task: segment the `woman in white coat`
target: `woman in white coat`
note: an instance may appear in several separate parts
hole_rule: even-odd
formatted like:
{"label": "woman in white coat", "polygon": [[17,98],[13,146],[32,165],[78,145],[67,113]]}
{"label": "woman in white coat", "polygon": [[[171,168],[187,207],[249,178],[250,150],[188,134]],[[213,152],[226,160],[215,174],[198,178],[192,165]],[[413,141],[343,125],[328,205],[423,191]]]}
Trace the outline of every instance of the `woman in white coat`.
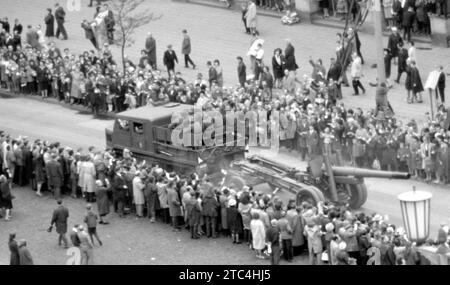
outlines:
{"label": "woman in white coat", "polygon": [[264,259],[264,257],[262,254],[262,250],[265,248],[266,244],[265,245],[266,237],[266,230],[264,224],[260,218],[258,213],[254,212],[252,215],[252,220],[250,224],[250,228],[252,235],[252,239],[253,247],[255,250],[257,254],[256,255],[257,258]]}
{"label": "woman in white coat", "polygon": [[256,18],[257,16],[256,5],[254,1],[255,0],[251,0],[248,6],[247,13],[246,11],[245,17],[247,26],[250,30],[252,35],[256,35],[257,33],[256,27],[257,23],[257,19]]}
{"label": "woman in white coat", "polygon": [[354,91],[354,96],[358,96],[359,94],[359,87],[363,92],[364,95],[365,93],[365,89],[361,82],[360,83],[360,79],[362,76],[362,62],[361,57],[358,56],[356,52],[355,51],[352,55],[353,60],[351,65],[351,69],[352,83]]}
{"label": "woman in white coat", "polygon": [[144,192],[145,184],[143,183],[143,179],[145,179],[145,174],[138,171],[132,182],[133,190],[133,197],[134,201],[133,201],[136,207],[136,212],[137,218],[142,218],[143,216],[143,210],[145,202]]}
{"label": "woman in white coat", "polygon": [[87,202],[94,202],[94,195],[96,187],[95,180],[96,182],[96,173],[95,166],[93,162],[90,158],[89,156],[85,156],[85,161],[80,164],[80,170],[79,175],[80,179],[79,184],[82,190],[83,194],[83,195],[87,197]]}

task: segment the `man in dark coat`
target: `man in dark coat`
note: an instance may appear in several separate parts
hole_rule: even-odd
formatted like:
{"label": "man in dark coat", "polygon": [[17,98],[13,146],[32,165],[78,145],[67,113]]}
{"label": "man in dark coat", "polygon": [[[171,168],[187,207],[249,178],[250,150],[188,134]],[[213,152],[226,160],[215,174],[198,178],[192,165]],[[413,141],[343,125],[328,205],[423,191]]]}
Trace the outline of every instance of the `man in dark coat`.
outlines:
{"label": "man in dark coat", "polygon": [[202,207],[206,228],[206,233],[208,238],[210,237],[214,238],[218,237],[216,235],[216,222],[218,214],[217,210],[219,206],[219,204],[215,197],[214,192],[214,191],[211,186],[206,186],[210,188],[209,189],[205,189],[204,196],[202,200]]}
{"label": "man in dark coat", "polygon": [[30,45],[32,48],[36,48],[39,49],[40,47],[39,41],[39,37],[35,29],[33,29],[31,25],[28,25],[27,27],[28,29],[26,35],[26,43]]}
{"label": "man in dark coat", "polygon": [[114,177],[112,181],[113,196],[113,200],[114,206],[118,213],[120,217],[123,217],[124,211],[124,206],[126,196],[126,192],[128,188],[127,183],[123,174],[120,168],[117,168],[115,171]]}
{"label": "man in dark coat", "polygon": [[5,33],[10,33],[10,25],[7,17],[6,17],[2,20],[0,20],[0,23],[5,31],[7,32]]}
{"label": "man in dark coat", "polygon": [[17,32],[20,36],[22,34],[23,28],[22,23],[21,25],[18,19],[15,19],[15,24],[13,28],[13,32]]}
{"label": "man in dark coat", "polygon": [[182,33],[183,33],[182,50],[182,54],[184,55],[185,61],[185,67],[188,68],[189,66],[189,62],[193,67],[194,70],[196,66],[190,57],[191,49],[191,41],[189,35],[188,35],[186,30],[183,30]]}
{"label": "man in dark coat", "polygon": [[31,254],[28,249],[26,240],[20,240],[19,243],[19,253],[20,265],[34,265],[33,260]]}
{"label": "man in dark coat", "polygon": [[207,65],[209,76],[208,80],[209,80],[210,89],[211,87],[213,82],[217,82],[217,72],[215,68],[213,66],[210,60],[209,62],[208,60]]}
{"label": "man in dark coat", "polygon": [[53,190],[53,194],[55,198],[56,199],[60,199],[61,193],[61,188],[63,185],[64,179],[64,175],[62,165],[57,161],[57,157],[56,153],[51,155],[51,159],[46,165],[46,172],[48,180],[48,187],[49,187]]}
{"label": "man in dark coat", "polygon": [[407,0],[403,9],[403,21],[404,33],[403,38],[406,40],[411,41],[411,31],[415,17],[414,6],[414,0],[412,0],[412,3],[413,4],[407,4],[411,2],[411,1]]}
{"label": "man in dark coat", "polygon": [[54,21],[55,19],[50,8],[47,9],[48,13],[44,19],[46,27],[45,37],[54,37]]}
{"label": "man in dark coat", "polygon": [[399,83],[400,78],[402,74],[403,73],[407,71],[407,67],[408,51],[404,46],[403,42],[399,42],[398,45],[398,73],[397,78],[394,82]]}
{"label": "man in dark coat", "polygon": [[295,49],[291,43],[292,42],[288,39],[287,40],[286,39],[287,45],[285,49],[285,69],[286,69],[290,71],[294,71],[298,69],[299,68],[296,62],[295,53]]}
{"label": "man in dark coat", "polygon": [[146,40],[145,45],[145,49],[147,53],[149,58],[150,64],[153,68],[156,68],[157,66],[156,47],[156,42],[151,33],[149,33]]}
{"label": "man in dark coat", "polygon": [[164,64],[166,67],[168,72],[169,78],[170,80],[172,77],[172,73],[175,74],[175,63],[179,64],[178,63],[178,59],[176,55],[175,51],[172,50],[172,45],[168,45],[167,50],[164,54],[163,60]]}
{"label": "man in dark coat", "polygon": [[418,103],[422,103],[422,97],[421,92],[425,91],[424,90],[421,79],[420,74],[415,61],[411,61],[411,83],[412,87],[413,101],[415,98]]}
{"label": "man in dark coat", "polygon": [[95,36],[94,32],[91,25],[90,24],[87,20],[83,20],[81,26],[84,30],[85,31],[85,35],[86,39],[88,39],[93,45],[97,50],[98,48],[98,47]]}
{"label": "man in dark coat", "polygon": [[438,92],[441,100],[442,105],[443,104],[445,104],[445,86],[446,76],[443,70],[443,66],[439,66],[438,69],[439,74],[437,86],[436,91],[436,99],[438,99]]}
{"label": "man in dark coat", "polygon": [[401,43],[403,44],[403,40],[401,36],[398,32],[398,31],[397,27],[392,27],[392,32],[389,36],[387,48],[391,51],[392,59],[393,57],[395,63],[395,58],[397,58],[399,53],[398,44]]}
{"label": "man in dark coat", "polygon": [[108,11],[108,15],[105,18],[105,23],[107,34],[107,36],[109,44],[113,44],[114,42],[114,33],[115,21],[113,12],[109,9],[109,5],[107,4],[103,4],[103,7],[104,11]]}
{"label": "man in dark coat", "polygon": [[59,35],[62,34],[63,38],[63,40],[67,40],[68,38],[68,36],[65,27],[64,28],[65,16],[66,14],[63,8],[58,4],[60,3],[56,3],[55,6],[55,17],[57,24],[56,37],[59,38]]}
{"label": "man in dark coat", "polygon": [[331,81],[329,80],[332,79],[336,85],[337,91],[337,99],[342,99],[341,83],[342,67],[340,63],[333,58],[331,60],[331,64],[329,70],[327,74],[327,81]]}
{"label": "man in dark coat", "polygon": [[69,215],[69,210],[65,207],[62,204],[62,200],[57,200],[58,208],[54,210],[51,221],[50,229],[49,227],[48,231],[51,232],[54,224],[56,227],[56,231],[59,235],[58,240],[58,245],[61,246],[61,242],[64,242],[64,248],[68,248],[68,241],[66,236],[67,230],[67,222]]}
{"label": "man in dark coat", "polygon": [[237,70],[239,82],[241,86],[241,87],[245,87],[245,84],[247,79],[246,70],[246,66],[243,61],[242,57],[238,56],[237,58],[238,62],[238,65]]}

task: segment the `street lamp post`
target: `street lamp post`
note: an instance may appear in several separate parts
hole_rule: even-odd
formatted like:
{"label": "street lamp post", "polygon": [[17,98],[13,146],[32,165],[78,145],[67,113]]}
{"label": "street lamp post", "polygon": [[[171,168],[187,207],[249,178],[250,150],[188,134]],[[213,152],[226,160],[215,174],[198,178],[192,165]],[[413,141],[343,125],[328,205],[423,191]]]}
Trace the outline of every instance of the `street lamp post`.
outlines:
{"label": "street lamp post", "polygon": [[404,225],[409,239],[414,242],[421,243],[425,242],[429,235],[430,229],[430,220],[431,200],[432,194],[427,192],[420,191],[416,191],[415,185],[413,191],[400,194],[398,198],[400,202]]}

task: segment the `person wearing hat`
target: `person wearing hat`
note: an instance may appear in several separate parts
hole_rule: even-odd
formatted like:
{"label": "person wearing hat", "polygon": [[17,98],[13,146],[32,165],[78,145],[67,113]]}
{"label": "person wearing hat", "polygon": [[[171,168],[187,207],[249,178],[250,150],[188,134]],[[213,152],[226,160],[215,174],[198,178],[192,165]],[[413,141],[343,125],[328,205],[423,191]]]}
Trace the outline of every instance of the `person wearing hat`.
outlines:
{"label": "person wearing hat", "polygon": [[98,215],[93,212],[91,203],[86,206],[87,213],[84,219],[84,222],[87,226],[89,236],[93,245],[94,245],[94,241],[93,237],[95,236],[95,237],[100,245],[101,247],[102,243],[97,233],[97,225]]}
{"label": "person wearing hat", "polygon": [[169,78],[170,79],[171,79],[173,75],[171,75],[175,73],[175,63],[179,64],[178,63],[178,59],[177,56],[175,52],[172,48],[172,45],[168,45],[167,48],[167,49],[164,54],[163,61],[164,65],[166,66]]}
{"label": "person wearing hat", "polygon": [[145,43],[145,49],[147,53],[149,60],[150,65],[154,68],[156,69],[157,67],[156,47],[156,41],[151,33],[148,33]]}
{"label": "person wearing hat", "polygon": [[66,236],[67,230],[67,222],[69,215],[69,210],[64,206],[61,204],[63,203],[61,199],[57,199],[58,208],[54,210],[52,217],[50,226],[47,232],[51,232],[54,224],[56,227],[56,231],[58,235],[58,245],[61,246],[61,242],[64,242],[64,248],[68,248],[68,241]]}
{"label": "person wearing hat", "polygon": [[243,58],[240,56],[237,57],[238,64],[237,69],[238,79],[241,87],[245,88],[245,84],[247,79],[246,66],[244,62],[243,63]]}

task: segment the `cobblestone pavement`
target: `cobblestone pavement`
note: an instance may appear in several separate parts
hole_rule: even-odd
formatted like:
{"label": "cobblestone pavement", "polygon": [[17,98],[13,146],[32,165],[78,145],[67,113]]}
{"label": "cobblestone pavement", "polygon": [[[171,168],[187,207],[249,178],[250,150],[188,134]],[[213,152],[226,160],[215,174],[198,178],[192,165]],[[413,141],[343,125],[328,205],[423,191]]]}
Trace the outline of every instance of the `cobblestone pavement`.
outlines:
{"label": "cobblestone pavement", "polygon": [[[138,29],[135,35],[136,42],[135,46],[126,50],[127,55],[133,60],[137,60],[144,45],[146,34],[151,31],[157,40],[158,67],[162,67],[162,55],[168,43],[173,45],[181,60],[181,30],[186,28],[191,36],[193,48],[192,57],[199,70],[185,69],[181,61],[177,68],[189,81],[193,80],[199,71],[207,75],[206,61],[217,59],[221,61],[224,72],[225,85],[233,85],[237,82],[236,67],[236,56],[245,56],[252,39],[244,32],[239,12],[165,0],[148,0],[144,5],[148,7],[157,15],[164,15],[161,19]],[[258,22],[261,37],[266,40],[264,48],[266,52],[265,61],[270,64],[272,52],[277,47],[284,48],[284,39],[291,38],[296,49],[296,54],[299,65],[298,77],[310,73],[312,69],[308,62],[310,55],[314,58],[322,58],[327,67],[329,63],[329,58],[334,57],[335,43],[335,34],[342,31],[333,28],[313,25],[303,23],[293,26],[281,26],[279,19],[268,17],[259,17]],[[361,34],[362,52],[366,62],[363,70],[364,76],[362,82],[368,89],[367,94],[358,97],[350,96],[353,92],[352,88],[344,88],[344,102],[351,107],[373,108],[375,90],[367,84],[376,80],[376,70],[371,68],[372,64],[376,62],[375,47],[375,41],[373,35]],[[26,0],[17,1],[11,0],[0,0],[2,8],[1,16],[6,15],[11,19],[17,17],[25,24],[42,25],[46,7],[53,7],[54,0],[42,0],[38,1]],[[81,52],[87,49],[91,49],[91,45],[84,37],[84,32],[80,26],[81,19],[92,19],[95,9],[87,7],[87,0],[82,1],[81,10],[77,12],[67,11],[67,21],[66,25],[69,35],[69,41],[57,41],[58,46],[71,48],[74,52]],[[406,93],[403,85],[394,84],[394,88],[389,93],[389,99],[399,118],[414,118],[419,119],[430,109],[428,94],[424,94],[425,104],[406,104]],[[420,47],[429,48],[424,44],[417,44],[417,53],[418,63],[424,84],[429,72],[434,69],[437,64],[442,64],[446,70],[450,72],[450,49],[437,47],[427,50],[421,50]],[[114,58],[119,59],[119,49],[114,47]],[[392,73],[396,76],[396,66],[392,65]],[[383,40],[387,44],[387,37]],[[62,4],[66,1],[60,0]]]}

